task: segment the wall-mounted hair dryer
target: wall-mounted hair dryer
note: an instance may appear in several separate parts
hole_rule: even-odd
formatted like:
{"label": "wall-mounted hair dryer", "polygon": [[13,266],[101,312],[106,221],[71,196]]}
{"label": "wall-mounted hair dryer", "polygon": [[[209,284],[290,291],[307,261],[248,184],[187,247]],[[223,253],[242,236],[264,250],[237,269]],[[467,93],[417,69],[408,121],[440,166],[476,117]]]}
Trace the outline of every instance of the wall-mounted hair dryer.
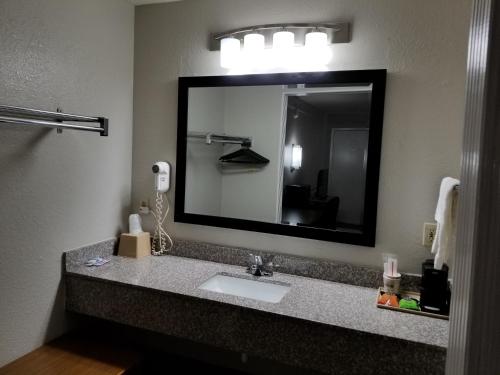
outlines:
{"label": "wall-mounted hair dryer", "polygon": [[152,168],[153,171],[156,175],[155,182],[155,190],[161,193],[165,193],[169,191],[170,185],[170,165],[166,162],[155,162]]}
{"label": "wall-mounted hair dryer", "polygon": [[[152,169],[155,176],[156,206],[152,213],[155,220],[155,229],[152,244],[152,255],[165,255],[173,246],[173,242],[171,238],[168,234],[164,225],[166,219],[169,211],[169,202],[166,194],[170,187],[170,165],[166,162],[154,162]],[[166,207],[163,206],[164,198],[166,202]]]}

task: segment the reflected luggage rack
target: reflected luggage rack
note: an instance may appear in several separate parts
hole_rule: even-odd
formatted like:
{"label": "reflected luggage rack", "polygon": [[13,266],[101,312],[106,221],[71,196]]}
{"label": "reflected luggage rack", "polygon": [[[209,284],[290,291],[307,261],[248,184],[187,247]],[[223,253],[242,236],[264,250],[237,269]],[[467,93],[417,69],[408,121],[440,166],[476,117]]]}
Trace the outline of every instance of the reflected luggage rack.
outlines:
{"label": "reflected luggage rack", "polygon": [[204,139],[206,144],[218,143],[239,144],[245,147],[252,147],[252,139],[249,137],[233,136],[222,134],[198,132],[189,132],[187,136],[188,139]]}

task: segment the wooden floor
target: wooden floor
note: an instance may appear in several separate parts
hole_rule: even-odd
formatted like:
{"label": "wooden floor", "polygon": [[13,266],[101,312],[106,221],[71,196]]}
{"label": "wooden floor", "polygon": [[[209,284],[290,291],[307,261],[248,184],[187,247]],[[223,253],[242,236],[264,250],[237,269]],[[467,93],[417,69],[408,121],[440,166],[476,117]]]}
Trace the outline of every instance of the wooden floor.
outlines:
{"label": "wooden floor", "polygon": [[126,348],[122,348],[108,342],[100,342],[77,336],[63,336],[14,361],[0,369],[0,375],[56,375],[60,374],[83,375],[108,375],[128,374],[127,370],[131,370],[140,363],[142,356],[136,351]]}

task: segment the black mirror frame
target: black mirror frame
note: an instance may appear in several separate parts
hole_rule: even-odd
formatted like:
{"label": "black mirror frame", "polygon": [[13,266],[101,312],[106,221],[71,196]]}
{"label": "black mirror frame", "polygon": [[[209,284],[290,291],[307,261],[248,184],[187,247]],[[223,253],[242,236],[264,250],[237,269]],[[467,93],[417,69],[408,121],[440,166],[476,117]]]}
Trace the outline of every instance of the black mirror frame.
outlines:
{"label": "black mirror frame", "polygon": [[[178,121],[175,202],[174,221],[178,222],[267,233],[374,247],[375,245],[379,178],[386,79],[387,71],[383,69],[366,70],[265,74],[187,77],[179,77],[178,88]],[[184,212],[186,175],[188,94],[189,88],[200,87],[249,86],[299,84],[372,84],[372,99],[370,113],[370,125],[365,199],[364,224],[362,234],[350,233],[318,228],[302,227],[240,219],[188,213]]]}

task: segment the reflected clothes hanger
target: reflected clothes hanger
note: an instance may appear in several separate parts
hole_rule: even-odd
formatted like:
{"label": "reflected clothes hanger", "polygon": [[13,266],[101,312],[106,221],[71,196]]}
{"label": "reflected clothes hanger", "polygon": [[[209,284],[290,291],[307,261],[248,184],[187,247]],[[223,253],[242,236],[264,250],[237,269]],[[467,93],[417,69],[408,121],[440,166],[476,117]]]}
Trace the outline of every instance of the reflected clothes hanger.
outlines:
{"label": "reflected clothes hanger", "polygon": [[222,156],[218,159],[222,163],[228,163],[249,164],[269,164],[270,160],[252,150],[247,146],[243,146],[238,150]]}

